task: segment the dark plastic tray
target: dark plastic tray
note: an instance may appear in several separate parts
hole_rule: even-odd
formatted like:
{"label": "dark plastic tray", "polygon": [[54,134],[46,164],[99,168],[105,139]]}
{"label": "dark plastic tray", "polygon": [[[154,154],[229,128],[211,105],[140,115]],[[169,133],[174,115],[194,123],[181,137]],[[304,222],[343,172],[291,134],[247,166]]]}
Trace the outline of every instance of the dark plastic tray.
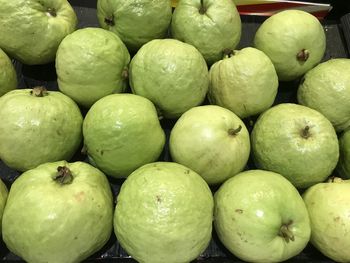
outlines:
{"label": "dark plastic tray", "polygon": [[[325,29],[327,40],[327,49],[323,60],[327,60],[331,58],[349,57],[350,51],[350,14],[339,16],[340,13],[330,13],[330,18],[322,21]],[[24,88],[31,88],[38,85],[43,85],[49,90],[57,90],[57,86],[55,68],[53,63],[47,65],[35,66],[29,66],[23,65],[16,61],[13,62],[16,68],[19,80],[19,87]],[[91,257],[87,262],[134,262],[120,246],[113,234],[109,241],[104,248]],[[79,20],[78,28],[89,27],[99,27],[96,15],[96,0],[71,0],[70,2],[74,7]],[[199,262],[243,262],[235,257],[225,249],[216,236],[214,230],[212,240],[206,251],[196,260]],[[251,45],[256,30],[265,18],[261,17],[246,16],[241,18],[243,22],[242,37],[238,49]],[[286,102],[296,102],[296,92],[299,81],[297,80],[292,82],[281,82],[275,104]],[[302,253],[286,262],[334,262],[325,257],[309,244]],[[9,188],[12,183],[20,174],[6,166],[0,160],[0,176]],[[10,252],[2,242],[0,245],[0,257],[3,261],[12,262],[18,262],[22,260]],[[115,196],[117,196],[120,186],[124,180],[109,179]],[[162,120],[162,126],[166,133],[168,139],[171,128],[176,121]],[[159,160],[169,161],[170,158],[167,144]],[[72,161],[82,160],[87,162],[86,157],[77,152]],[[251,129],[255,119],[244,120],[249,130]],[[350,11],[334,8],[343,14]],[[253,168],[252,164],[248,163],[248,168]],[[214,193],[216,188],[212,188]],[[84,110],[81,111],[85,114]]]}

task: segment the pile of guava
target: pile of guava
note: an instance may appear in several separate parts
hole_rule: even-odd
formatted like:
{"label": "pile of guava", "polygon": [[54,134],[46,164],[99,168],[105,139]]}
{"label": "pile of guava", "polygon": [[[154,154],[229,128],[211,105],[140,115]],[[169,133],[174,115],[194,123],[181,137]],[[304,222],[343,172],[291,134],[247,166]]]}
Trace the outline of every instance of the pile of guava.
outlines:
{"label": "pile of guava", "polygon": [[[3,248],[26,262],[72,263],[105,258],[114,259],[125,255],[115,251],[120,247],[137,262],[154,263],[186,263],[208,256],[211,247],[217,245],[228,258],[236,257],[244,262],[279,262],[297,259],[309,244],[320,258],[324,256],[337,262],[350,262],[350,58],[325,59],[327,41],[324,26],[314,15],[301,10],[285,10],[266,17],[252,34],[243,25],[245,21],[232,0],[96,0],[96,8],[88,9],[96,20],[95,26],[85,21],[80,9],[65,0],[0,0],[0,230]],[[293,97],[281,101],[281,96],[288,92],[286,86],[293,90]],[[36,72],[40,76],[28,81],[28,72]],[[240,39],[252,39],[248,45]]]}

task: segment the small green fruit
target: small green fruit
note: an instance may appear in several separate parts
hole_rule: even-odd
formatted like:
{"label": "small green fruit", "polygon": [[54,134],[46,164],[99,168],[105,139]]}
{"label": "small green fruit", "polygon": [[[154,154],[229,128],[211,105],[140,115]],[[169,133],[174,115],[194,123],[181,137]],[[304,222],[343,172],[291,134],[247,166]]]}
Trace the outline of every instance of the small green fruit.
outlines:
{"label": "small green fruit", "polygon": [[340,155],[338,164],[337,168],[337,172],[344,178],[350,179],[350,130],[349,130],[342,133],[339,138],[339,143]]}
{"label": "small green fruit", "polygon": [[11,61],[7,55],[0,48],[0,97],[6,93],[12,90],[17,88],[17,77],[15,69]]}

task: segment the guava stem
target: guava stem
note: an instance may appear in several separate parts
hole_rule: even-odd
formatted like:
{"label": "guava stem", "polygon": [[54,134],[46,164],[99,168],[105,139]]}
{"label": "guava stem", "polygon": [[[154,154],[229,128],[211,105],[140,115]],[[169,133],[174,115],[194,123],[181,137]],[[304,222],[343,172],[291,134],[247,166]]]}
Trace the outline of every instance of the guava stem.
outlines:
{"label": "guava stem", "polygon": [[330,177],[327,181],[327,182],[332,183],[340,183],[344,180],[340,178],[335,176]]}
{"label": "guava stem", "polygon": [[107,25],[112,26],[114,26],[115,25],[114,20],[114,16],[112,15],[109,17],[105,17],[104,21]]}
{"label": "guava stem", "polygon": [[235,55],[235,54],[234,50],[230,49],[231,48],[227,48],[225,49],[224,49],[222,53],[223,53],[223,58],[226,59],[224,58],[229,58]]}
{"label": "guava stem", "polygon": [[232,136],[235,136],[236,135],[241,131],[242,127],[240,124],[239,127],[235,129],[232,129],[232,128],[228,130],[228,134]]}
{"label": "guava stem", "polygon": [[297,60],[300,61],[304,62],[308,60],[310,54],[308,50],[304,49],[302,49],[297,55]]}
{"label": "guava stem", "polygon": [[57,182],[62,185],[68,184],[72,183],[73,179],[72,173],[71,172],[68,167],[64,166],[59,166],[57,169],[57,173],[54,175],[53,180]]}
{"label": "guava stem", "polygon": [[300,134],[301,136],[302,137],[306,139],[308,139],[310,136],[310,130],[309,132],[310,127],[308,125],[303,129],[302,129]]}
{"label": "guava stem", "polygon": [[30,94],[36,97],[43,97],[47,95],[48,95],[47,89],[46,88],[42,86],[37,86],[39,87],[34,87],[30,92]]}
{"label": "guava stem", "polygon": [[284,224],[282,225],[278,234],[280,236],[285,239],[285,240],[288,244],[289,241],[294,241],[295,239],[293,232],[289,229],[289,227],[292,223],[292,221],[291,220],[288,224]]}
{"label": "guava stem", "polygon": [[57,13],[55,9],[53,8],[48,8],[47,10],[47,14],[48,12],[51,16],[56,17],[57,15]]}
{"label": "guava stem", "polygon": [[207,10],[204,5],[204,1],[202,0],[200,0],[200,6],[199,13],[201,14],[205,14],[205,13]]}

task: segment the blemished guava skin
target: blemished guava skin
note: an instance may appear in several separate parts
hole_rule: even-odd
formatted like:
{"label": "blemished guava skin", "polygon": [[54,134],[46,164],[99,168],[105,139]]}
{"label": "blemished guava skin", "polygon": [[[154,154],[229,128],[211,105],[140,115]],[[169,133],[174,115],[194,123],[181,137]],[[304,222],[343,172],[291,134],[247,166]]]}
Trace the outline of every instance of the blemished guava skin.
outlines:
{"label": "blemished guava skin", "polygon": [[82,140],[82,129],[83,117],[76,103],[67,96],[58,91],[44,91],[41,98],[35,95],[34,89],[20,89],[11,91],[0,97],[0,157],[7,166],[18,171],[24,171],[34,168],[40,164],[48,162],[52,162],[60,160],[69,160],[77,150]]}
{"label": "blemished guava skin", "polygon": [[163,162],[158,162],[145,165],[133,172],[125,181],[118,196],[114,217],[114,231],[122,247],[135,259],[139,262],[150,263],[182,263],[189,262],[197,258],[207,247],[211,238],[212,230],[213,208],[214,204],[212,194],[208,186],[200,176],[188,168],[177,163]]}
{"label": "blemished guava skin", "polygon": [[295,187],[286,179],[282,175],[272,172],[261,170],[251,170],[240,173],[226,181],[215,194],[214,225],[220,240],[231,253],[243,260],[249,262],[279,262],[284,261],[298,254],[304,249],[308,242],[310,237],[310,223],[307,210],[302,198]]}
{"label": "blemished guava skin", "polygon": [[298,89],[298,102],[303,105],[310,107],[320,112],[329,119],[337,131],[340,132],[350,127],[350,59],[339,58],[337,59],[331,59],[318,65],[314,68],[307,72]]}
{"label": "blemished guava skin", "polygon": [[310,108],[300,105],[289,103],[284,103],[273,107],[266,111],[260,116],[255,124],[251,135],[252,153],[255,164],[258,168],[276,172],[284,176],[291,181],[293,185],[299,188],[307,188],[314,184],[324,181],[333,171],[337,164],[339,156],[339,148],[337,135],[332,125],[327,118],[320,113]]}
{"label": "blemished guava skin", "polygon": [[135,52],[144,44],[154,39],[158,39],[166,37],[172,14],[171,0],[97,0],[97,16],[101,27],[111,31],[118,35],[131,52]]}
{"label": "blemished guava skin", "polygon": [[99,99],[110,94],[123,92],[126,88],[126,81],[128,72],[128,64],[130,61],[130,56],[126,47],[118,36],[106,30],[99,28],[85,28],[76,31],[65,38],[60,45],[57,52],[56,61],[57,83],[58,81],[59,90],[69,96],[81,106],[88,108]]}
{"label": "blemished guava skin", "polygon": [[340,153],[339,160],[337,167],[337,171],[340,176],[347,179],[350,179],[350,130],[348,130],[339,135],[339,149]]}
{"label": "blemished guava skin", "polygon": [[173,160],[178,163],[190,168],[203,177],[208,184],[217,184],[222,182],[240,172],[245,168],[250,154],[250,137],[245,125],[239,117],[232,112],[219,106],[213,105],[206,105],[192,108],[183,114],[178,120],[171,131],[169,143],[170,152]]}
{"label": "blemished guava skin", "polygon": [[60,43],[65,36],[71,33],[76,29],[77,19],[75,12],[67,0],[0,0],[0,46],[7,54],[23,63],[28,65],[45,64],[54,61],[57,49]]}
{"label": "blemished guava skin", "polygon": [[[81,262],[98,250],[108,241],[113,229],[113,196],[106,176],[99,170],[86,163],[81,162],[69,163],[65,161],[56,162],[43,164],[22,174],[11,186],[3,217],[3,239],[10,251],[19,256],[27,262],[39,263],[43,262],[66,263]],[[63,184],[58,180],[53,179],[58,172],[59,166],[68,168],[73,176],[72,183]]]}
{"label": "blemished guava skin", "polygon": [[0,97],[6,93],[12,90],[17,88],[17,75],[14,67],[10,59],[5,52],[3,52],[0,48]]}
{"label": "blemished guava skin", "polygon": [[[0,222],[2,222],[2,220],[3,214],[7,199],[8,195],[8,190],[6,186],[2,180],[0,178]],[[0,223],[0,235],[2,232],[2,223]]]}
{"label": "blemished guava skin", "polygon": [[240,40],[241,34],[241,20],[238,11],[233,1],[219,0],[203,0],[201,5],[201,0],[180,0],[174,11],[171,26],[171,32],[173,37],[190,44],[196,47],[201,53],[209,65],[221,59],[224,50],[228,49],[232,50],[236,48]]}
{"label": "blemished guava skin", "polygon": [[257,49],[249,47],[241,50],[236,50],[225,58],[217,62],[211,66],[209,73],[210,84],[209,85],[208,97],[211,104],[215,104],[226,108],[237,114],[240,118],[244,118],[259,114],[271,107],[277,94],[278,84],[278,77],[271,61],[264,53]]}
{"label": "blemished guava skin", "polygon": [[84,144],[90,159],[96,166],[108,175],[119,178],[126,177],[136,169],[145,164],[156,161],[159,157],[163,149],[165,142],[165,134],[160,125],[156,109],[152,103],[147,99],[137,95],[131,94],[114,94],[105,97],[96,102],[89,110],[84,120],[83,127]]}
{"label": "blemished guava skin", "polygon": [[298,78],[315,66],[321,61],[324,55],[326,47],[326,38],[324,30],[318,19],[313,15],[301,10],[286,10],[275,14],[265,20],[257,30],[254,40],[254,47],[264,52],[270,58],[274,65],[280,81],[290,81]]}
{"label": "blemished guava skin", "polygon": [[130,75],[129,82],[133,93],[150,99],[165,118],[176,118],[189,109],[199,105],[204,101],[208,89],[209,81],[208,67],[203,57],[197,49],[191,45],[174,39],[157,39],[149,42],[142,47],[132,59],[130,65]]}
{"label": "blemished guava skin", "polygon": [[336,262],[350,262],[350,252],[349,248],[350,244],[350,224],[349,220],[350,208],[350,180],[342,180],[339,178],[334,178],[328,182],[316,184],[308,189],[303,195],[304,200],[309,213],[311,225],[311,243],[323,254]]}

